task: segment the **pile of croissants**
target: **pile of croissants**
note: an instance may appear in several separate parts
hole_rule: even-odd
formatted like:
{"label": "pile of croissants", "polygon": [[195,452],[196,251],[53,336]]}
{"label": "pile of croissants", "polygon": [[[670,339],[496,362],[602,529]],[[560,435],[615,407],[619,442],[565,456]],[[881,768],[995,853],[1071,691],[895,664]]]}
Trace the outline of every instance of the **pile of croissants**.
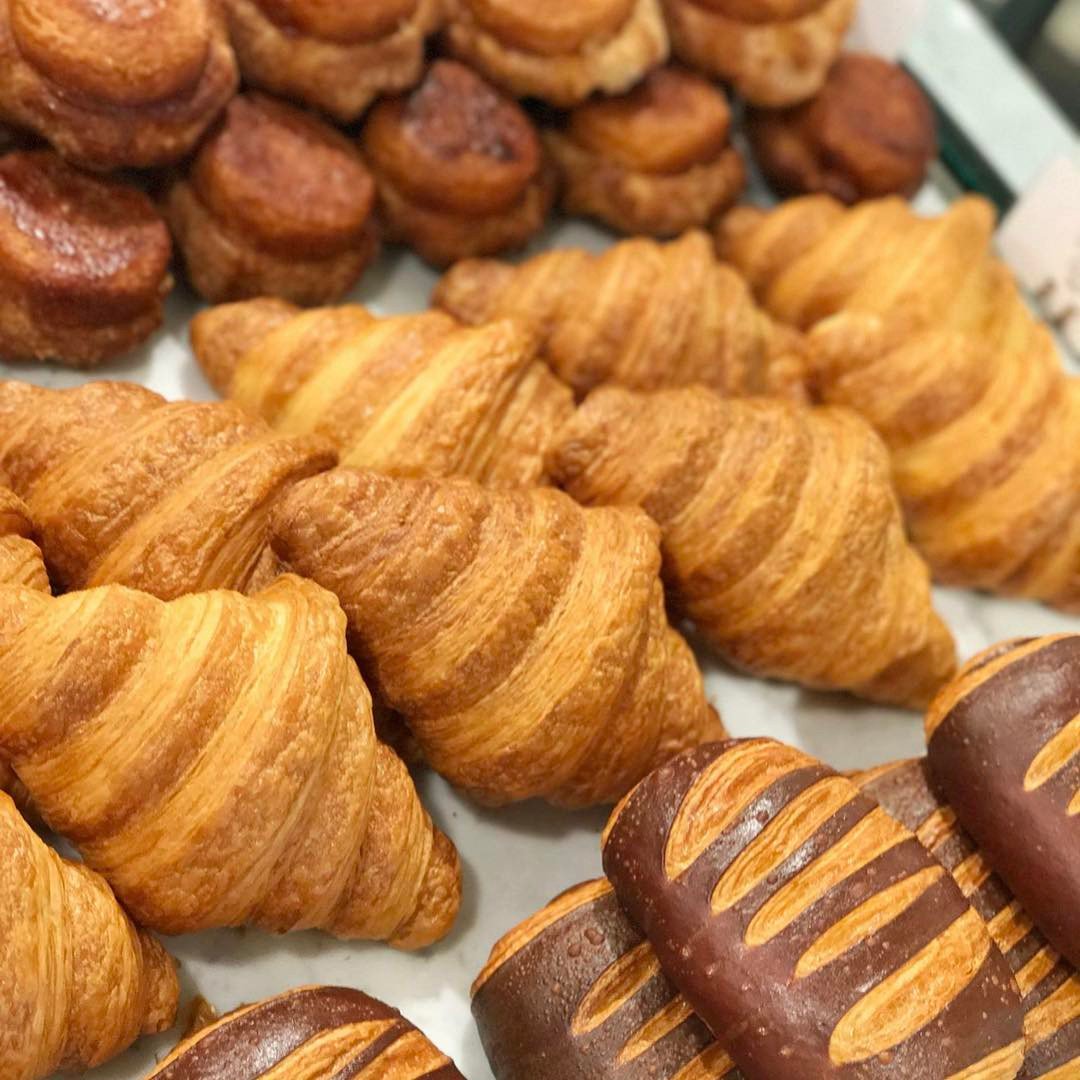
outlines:
{"label": "pile of croissants", "polygon": [[[928,219],[907,206],[935,154],[933,113],[909,75],[877,58],[840,52],[856,0],[592,0],[546,6],[520,0],[0,0],[0,358],[91,367],[145,343],[162,322],[173,262],[208,305],[190,323],[192,353],[221,402],[170,401],[131,381],[91,381],[67,390],[0,381],[0,1080],[33,1080],[98,1065],[176,1020],[176,966],[158,936],[246,925],[279,934],[306,929],[420,950],[449,933],[462,900],[459,854],[422,805],[409,769],[428,767],[486,807],[542,799],[561,807],[616,806],[602,843],[607,879],[577,887],[499,941],[474,987],[474,1012],[496,1080],[997,1080],[1080,1075],[1080,635],[1006,642],[959,668],[953,634],[934,608],[931,581],[1080,610],[1080,387],[993,248],[994,210],[973,196]],[[163,1079],[462,1080],[454,1064],[394,1009],[354,989],[304,987],[199,1025],[152,1074]],[[685,635],[742,672],[926,712],[927,758],[843,778],[799,750],[765,739],[729,740]],[[341,302],[386,242],[402,244],[442,271],[428,311],[385,318]],[[599,254],[568,247],[502,262],[541,230],[555,205],[627,235]],[[787,203],[734,207],[746,179],[723,83],[746,103],[745,132],[757,163]]]}

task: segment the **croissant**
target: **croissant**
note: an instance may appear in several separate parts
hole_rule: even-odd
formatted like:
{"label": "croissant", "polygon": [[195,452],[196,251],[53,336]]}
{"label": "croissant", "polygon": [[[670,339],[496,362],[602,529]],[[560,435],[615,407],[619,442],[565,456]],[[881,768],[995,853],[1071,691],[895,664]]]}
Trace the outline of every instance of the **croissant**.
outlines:
{"label": "croissant", "polygon": [[731,112],[723,93],[706,80],[676,67],[657,68],[624,97],[591,99],[574,110],[565,123],[545,130],[544,141],[562,176],[561,206],[566,212],[595,218],[623,233],[669,237],[708,223],[735,202],[745,185],[746,175],[742,156],[730,143]]}
{"label": "croissant", "polygon": [[217,0],[171,0],[167,3],[98,4],[75,0],[0,0],[0,116],[42,135],[68,159],[94,169],[159,166],[180,160],[194,145],[235,91],[239,75]]}
{"label": "croissant", "polygon": [[0,382],[0,473],[29,506],[54,583],[61,591],[108,583],[127,584],[169,600],[186,592],[217,588],[257,590],[279,572],[265,535],[268,510],[275,498],[295,479],[335,464],[333,450],[317,438],[276,436],[265,424],[231,404],[166,403],[159,395],[130,383],[99,381],[68,390],[48,390],[20,382]]}
{"label": "croissant", "polygon": [[824,84],[829,71],[838,56],[857,7],[857,0],[662,0],[674,54],[684,62],[731,84],[740,96],[753,105],[776,108],[793,105],[812,97]]}
{"label": "croissant", "polygon": [[692,232],[667,245],[644,239],[625,240],[597,256],[573,247],[544,253],[516,267],[492,260],[469,260],[458,264],[443,277],[436,288],[433,302],[466,323],[478,323],[501,317],[516,317],[538,335],[550,366],[581,395],[608,380],[640,390],[701,383],[726,394],[797,391],[803,375],[801,345],[791,333],[776,329],[755,305],[747,287],[737,274],[717,262],[705,233]]}
{"label": "croissant", "polygon": [[162,322],[164,300],[173,285],[168,269],[172,249],[166,225],[147,196],[131,187],[81,173],[50,151],[18,151],[0,157],[0,355],[7,359],[54,359],[75,367],[87,367],[127,352],[148,338]]}
{"label": "croissant", "polygon": [[845,689],[873,700],[923,707],[955,670],[955,647],[949,630],[933,609],[927,568],[905,539],[902,517],[890,483],[888,454],[870,427],[845,409],[815,409],[775,400],[727,401],[700,387],[642,395],[608,386],[593,393],[562,431],[550,457],[550,472],[576,499],[587,504],[631,504],[643,507],[661,528],[666,579],[678,604],[721,655],[754,672],[819,688]]}
{"label": "croissant", "polygon": [[266,295],[279,296],[304,304],[330,303],[351,290],[379,249],[373,217],[375,190],[373,180],[350,143],[330,126],[305,113],[258,93],[234,97],[215,132],[203,143],[189,170],[168,188],[165,209],[195,291],[212,302]]}
{"label": "croissant", "polygon": [[491,486],[538,486],[546,481],[542,459],[560,425],[573,413],[572,393],[536,358],[533,337],[509,320],[467,329],[440,312],[377,320],[359,305],[305,312],[276,301],[259,300],[204,310],[192,322],[191,334],[196,358],[216,388],[284,433],[313,433],[328,438],[338,450],[343,464],[368,467],[401,475],[464,475]]}
{"label": "croissant", "polygon": [[464,1080],[451,1061],[395,1010],[357,990],[315,986],[301,988],[237,1010],[187,1039],[151,1073],[147,1080],[198,1080],[226,1076],[231,1080],[252,1080],[269,1075],[302,1077],[306,1080],[344,1080],[349,1077],[369,1077],[376,1080]]}
{"label": "croissant", "polygon": [[34,540],[35,532],[26,506],[10,489],[0,486],[0,584],[22,586],[49,593],[50,585],[40,550]]}
{"label": "croissant", "polygon": [[539,138],[529,116],[511,99],[504,96],[467,67],[454,61],[436,60],[419,86],[405,97],[383,101],[373,109],[362,134],[362,149],[378,181],[381,216],[388,239],[409,245],[428,262],[441,268],[466,257],[489,255],[521,247],[543,227],[554,198],[555,176],[543,159]]}
{"label": "croissant", "polygon": [[892,453],[894,479],[906,513],[909,532],[937,578],[946,583],[1038,599],[1069,610],[1080,610],[1080,381],[1067,377],[1050,333],[1032,316],[1008,270],[992,255],[993,210],[983,199],[963,199],[938,219],[919,219],[898,198],[870,202],[848,211],[824,198],[790,202],[771,214],[737,211],[720,230],[725,254],[754,281],[772,315],[802,328],[813,327],[808,346],[813,379],[822,400],[855,408],[876,427]]}
{"label": "croissant", "polygon": [[960,824],[953,809],[943,800],[933,784],[925,760],[889,764],[855,776],[857,785],[917,836],[950,872],[985,922],[1016,978],[1024,1000],[1026,1047],[1023,1074],[1024,1078],[1075,1076],[1080,1068],[1080,974],[1054,951]]}
{"label": "croissant", "polygon": [[423,810],[406,769],[375,737],[370,697],[346,649],[344,616],[332,596],[311,583],[286,575],[252,598],[224,591],[194,594],[168,602],[116,585],[55,597],[0,587],[0,752],[11,763],[47,824],[72,841],[141,925],[169,934],[248,924],[279,932],[318,927],[341,937],[386,940],[403,949],[427,945],[449,931],[460,901],[457,852]]}
{"label": "croissant", "polygon": [[668,625],[659,574],[660,557],[655,526],[634,509],[583,510],[564,494],[550,489],[495,493],[463,480],[395,479],[373,472],[339,469],[297,485],[276,507],[271,525],[274,548],[285,564],[337,593],[348,615],[353,649],[383,701],[403,715],[432,767],[482,802],[497,805],[539,796],[559,805],[580,806],[615,801],[654,766],[679,750],[717,735],[723,728],[705,699],[700,672],[685,641]]}
{"label": "croissant", "polygon": [[332,5],[321,0],[224,0],[230,32],[245,82],[320,109],[342,123],[354,122],[378,96],[402,91],[420,80],[424,65],[426,38],[437,30],[442,20],[442,0],[364,0]]}
{"label": "croissant", "polygon": [[63,859],[38,838],[6,795],[0,792],[0,1074],[7,1080],[40,1080],[60,1069],[86,1069],[103,1063],[128,1048],[141,1033],[155,1033],[170,1027],[175,1016],[179,991],[174,963],[158,941],[133,926],[101,877],[76,863]]}
{"label": "croissant", "polygon": [[445,0],[448,15],[445,42],[450,53],[517,97],[533,97],[562,108],[576,105],[597,91],[614,95],[625,91],[668,58],[669,42],[658,0],[575,0],[573,4],[544,5],[522,0]]}

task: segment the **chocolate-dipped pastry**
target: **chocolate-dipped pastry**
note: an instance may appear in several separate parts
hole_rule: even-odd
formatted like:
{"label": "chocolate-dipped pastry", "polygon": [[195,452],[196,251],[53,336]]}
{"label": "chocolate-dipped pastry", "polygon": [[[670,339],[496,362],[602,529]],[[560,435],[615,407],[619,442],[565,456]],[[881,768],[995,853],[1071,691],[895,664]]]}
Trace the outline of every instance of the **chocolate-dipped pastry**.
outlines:
{"label": "chocolate-dipped pastry", "polygon": [[951,877],[911,833],[843,777],[799,751],[768,739],[716,743],[686,752],[651,774],[617,807],[604,836],[604,867],[629,917],[646,932],[666,972],[750,1080],[917,1078],[1013,1078],[1023,1061],[1022,1004],[1009,968]]}
{"label": "chocolate-dipped pastry", "polygon": [[894,194],[912,196],[918,191],[937,152],[936,125],[933,109],[918,83],[899,66],[873,55],[852,53],[842,56],[833,67],[821,92],[807,103],[782,111],[756,109],[748,113],[747,129],[755,157],[771,186],[784,197],[824,192],[848,204]]}
{"label": "chocolate-dipped pastry", "polygon": [[464,1080],[452,1062],[394,1009],[357,990],[331,987],[304,987],[235,1011],[186,1039],[148,1075],[147,1080],[254,1080],[263,1076],[302,1077],[306,1080],[345,1080],[349,1078],[388,1080]]}
{"label": "chocolate-dipped pastry", "polygon": [[650,945],[623,913],[608,881],[587,882],[570,890],[504,936],[493,948],[489,961],[473,985],[473,1011],[487,1056],[497,1080],[714,1080],[740,1078],[730,1058],[666,978]]}
{"label": "chocolate-dipped pastry", "polygon": [[623,97],[594,99],[574,109],[564,125],[546,130],[543,139],[562,176],[562,206],[567,212],[593,217],[625,233],[668,237],[707,224],[735,201],[745,186],[746,175],[742,157],[730,143],[731,112],[723,92],[703,78],[676,67],[664,67],[653,72]]}
{"label": "chocolate-dipped pastry", "polygon": [[381,215],[387,238],[410,246],[427,261],[440,267],[468,257],[490,255],[521,247],[542,227],[554,199],[554,172],[544,164],[540,141],[531,120],[519,106],[458,61],[439,60],[432,65],[422,83],[407,96],[384,101],[374,108],[362,135],[362,148],[378,184]]}
{"label": "chocolate-dipped pastry", "polygon": [[1076,965],[1080,965],[1080,635],[1060,635],[1001,644],[973,659],[933,702],[925,718],[930,772],[959,819],[1052,945]]}
{"label": "chocolate-dipped pastry", "polygon": [[231,35],[245,82],[317,108],[344,124],[358,118],[379,95],[399,93],[418,81],[423,71],[426,39],[438,29],[442,19],[442,0],[347,0],[338,4],[319,0],[224,0]]}
{"label": "chocolate-dipped pastry", "polygon": [[517,97],[535,97],[564,109],[584,101],[595,91],[616,95],[630,89],[645,73],[667,60],[669,42],[658,0],[575,0],[571,3],[538,3],[533,0],[445,0],[448,18],[445,42],[450,52]]}
{"label": "chocolate-dipped pastry", "polygon": [[201,148],[186,174],[175,181],[166,196],[166,212],[193,287],[212,303],[271,295],[307,305],[331,303],[349,292],[378,251],[373,216],[375,185],[354,147],[341,135],[317,118],[259,93],[235,97],[225,112],[222,123]]}
{"label": "chocolate-dipped pastry", "polygon": [[953,876],[978,913],[986,920],[991,936],[1013,970],[1023,997],[1026,1047],[1023,1072],[1024,1078],[1080,1076],[1080,978],[1070,964],[1053,950],[956,819],[955,813],[933,788],[925,759],[890,764],[859,774],[853,778],[860,788],[915,834]]}
{"label": "chocolate-dipped pastry", "polygon": [[163,320],[163,301],[172,284],[168,271],[171,249],[168,230],[148,197],[133,188],[76,171],[51,151],[17,151],[0,158],[0,356],[10,360],[54,359],[74,367],[88,367],[126,352],[150,336]]}
{"label": "chocolate-dipped pastry", "polygon": [[47,138],[65,157],[92,169],[159,166],[179,160],[192,147],[237,88],[237,70],[218,0],[170,0],[166,3],[102,3],[98,0],[0,0],[0,115]]}

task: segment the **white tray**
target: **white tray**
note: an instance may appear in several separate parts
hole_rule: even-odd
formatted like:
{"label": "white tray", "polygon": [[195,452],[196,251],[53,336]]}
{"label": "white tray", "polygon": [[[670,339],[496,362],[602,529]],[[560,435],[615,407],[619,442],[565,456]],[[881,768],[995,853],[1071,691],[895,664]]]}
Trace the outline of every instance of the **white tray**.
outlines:
{"label": "white tray", "polygon": [[[478,809],[450,790],[442,780],[430,774],[419,777],[420,792],[435,818],[457,844],[464,865],[464,901],[458,926],[447,940],[420,955],[404,955],[381,945],[339,943],[324,934],[306,933],[277,938],[254,931],[220,931],[174,939],[166,943],[180,961],[184,1002],[199,993],[221,1012],[306,983],[356,986],[399,1008],[452,1057],[468,1080],[492,1080],[469,1010],[469,987],[497,937],[567,887],[601,873],[598,836],[607,814],[601,810],[570,815],[535,803],[495,812]],[[771,735],[798,745],[841,769],[863,767],[923,752],[921,718],[913,713],[864,705],[844,697],[805,692],[791,685],[765,683],[733,674],[702,653],[709,695],[735,736]],[[1080,621],[1035,605],[940,589],[937,605],[955,632],[963,658],[1003,638],[1080,629]],[[186,326],[197,304],[181,287],[169,302],[167,329],[135,358],[103,368],[93,377],[135,380],[171,398],[214,399],[187,347]],[[390,252],[368,275],[354,297],[381,314],[424,309],[436,276],[409,254]],[[92,1075],[103,1080],[139,1080],[177,1042],[178,1031],[147,1041]],[[595,228],[577,222],[554,225],[536,246],[606,247],[611,238]],[[76,385],[87,377],[61,368],[0,365],[0,374],[51,386]],[[929,211],[940,209],[942,197],[929,188],[919,201]]]}

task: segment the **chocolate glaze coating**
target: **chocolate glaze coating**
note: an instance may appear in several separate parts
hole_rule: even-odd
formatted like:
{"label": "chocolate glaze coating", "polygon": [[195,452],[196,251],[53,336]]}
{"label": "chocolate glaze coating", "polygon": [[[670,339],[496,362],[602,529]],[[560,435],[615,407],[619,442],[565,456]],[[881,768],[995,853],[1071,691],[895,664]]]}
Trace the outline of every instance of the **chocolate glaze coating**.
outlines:
{"label": "chocolate glaze coating", "polygon": [[1075,965],[1080,965],[1080,635],[1065,635],[1014,643],[1009,651],[996,650],[990,662],[980,656],[936,698],[927,716],[928,757],[932,776],[960,820],[1050,942]]}
{"label": "chocolate glaze coating", "polygon": [[955,814],[933,786],[925,759],[890,764],[853,777],[859,787],[908,828],[952,874],[976,910],[986,920],[992,936],[1016,976],[1023,996],[1027,1045],[1022,1076],[1034,1080],[1070,1066],[1080,1077],[1080,976],[1049,945],[956,819]]}
{"label": "chocolate glaze coating", "polygon": [[614,813],[604,843],[604,866],[628,915],[648,934],[667,975],[684,994],[750,1080],[804,1080],[812,1078],[946,1078],[979,1064],[985,1077],[1013,1077],[1023,1060],[1022,1011],[1018,990],[1004,960],[953,881],[917,840],[852,785],[815,760],[769,739],[706,745],[681,755],[643,781]]}
{"label": "chocolate glaze coating", "polygon": [[738,1080],[740,1073],[661,971],[654,952],[620,908],[610,884],[602,881],[583,884],[563,895],[503,938],[493,949],[491,960],[473,987],[473,1011],[487,1056],[497,1080],[671,1080],[696,1062],[699,1080]]}
{"label": "chocolate glaze coating", "polygon": [[[378,1075],[386,1080],[464,1080],[458,1070],[395,1010],[361,992],[345,988],[311,987],[293,991],[231,1014],[183,1042],[148,1078],[154,1080],[256,1080],[274,1067],[312,1079],[349,1080],[385,1057]],[[340,1037],[330,1046],[319,1046],[320,1038],[337,1031]],[[351,1025],[368,1025],[350,1034],[342,1030]]]}

